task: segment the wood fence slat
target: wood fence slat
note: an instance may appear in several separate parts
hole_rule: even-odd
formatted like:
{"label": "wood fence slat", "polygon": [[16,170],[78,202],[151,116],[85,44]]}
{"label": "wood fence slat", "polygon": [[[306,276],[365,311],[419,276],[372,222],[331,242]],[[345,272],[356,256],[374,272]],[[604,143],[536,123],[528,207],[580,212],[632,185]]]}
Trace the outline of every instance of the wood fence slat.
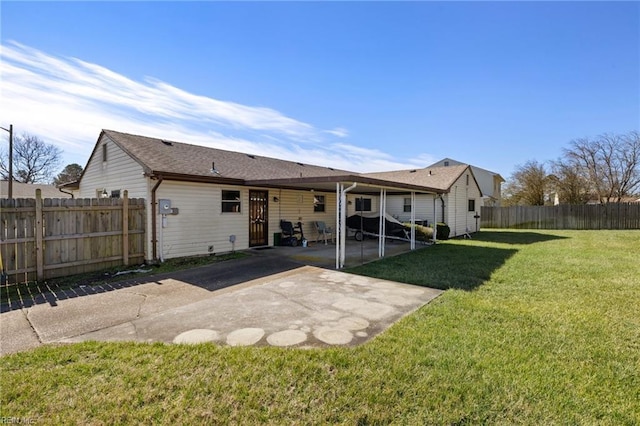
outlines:
{"label": "wood fence slat", "polygon": [[42,199],[41,193],[36,193],[36,198],[26,199],[0,199],[0,252],[5,270],[9,276],[9,284],[35,279],[42,280],[54,277],[93,271],[109,267],[144,261],[146,236],[145,231],[146,205],[144,199],[129,199],[126,191],[124,199]]}
{"label": "wood fence slat", "polygon": [[128,191],[124,189],[123,194],[122,223],[122,257],[123,265],[127,266],[129,263],[129,208]]}
{"label": "wood fence slat", "polygon": [[35,224],[36,230],[36,276],[38,281],[44,280],[44,262],[43,231],[43,214],[42,210],[43,206],[43,202],[41,194],[41,189],[37,189],[36,192]]}
{"label": "wood fence slat", "polygon": [[576,205],[485,207],[481,207],[481,227],[488,228],[544,229],[573,229],[577,230],[626,229],[640,229],[640,203],[611,203],[600,205]]}

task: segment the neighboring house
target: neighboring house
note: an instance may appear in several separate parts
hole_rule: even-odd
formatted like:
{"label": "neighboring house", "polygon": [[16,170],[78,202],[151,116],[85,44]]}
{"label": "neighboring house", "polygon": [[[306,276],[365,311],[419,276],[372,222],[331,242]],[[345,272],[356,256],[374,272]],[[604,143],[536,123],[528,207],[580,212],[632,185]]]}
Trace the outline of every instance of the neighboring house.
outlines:
{"label": "neighboring house", "polygon": [[640,203],[640,199],[636,196],[629,196],[625,197],[621,197],[619,201],[616,197],[612,197],[608,201],[606,197],[602,197],[600,201],[597,199],[592,199],[588,200],[586,204],[592,205],[612,203]]}
{"label": "neighboring house", "polygon": [[[437,167],[364,174],[367,176],[390,181],[415,184],[421,184],[439,190],[441,194],[424,194],[416,196],[415,209],[415,220],[425,221],[431,224],[435,221],[446,223],[450,228],[452,237],[464,235],[479,230],[479,216],[482,199],[482,193],[472,168],[468,165],[450,165],[452,166]],[[412,210],[411,199],[405,195],[391,195],[387,198],[386,211],[405,223],[410,219]]]}
{"label": "neighboring house", "polygon": [[[483,197],[481,206],[493,207],[497,207],[501,205],[501,184],[505,181],[501,175],[476,166],[470,165],[482,192]],[[457,166],[467,164],[449,158],[445,158],[427,167],[427,168]]]}
{"label": "neighboring house", "polygon": [[[78,182],[74,185],[66,185],[66,190],[73,190],[77,197],[85,198],[106,197],[122,197],[126,189],[129,198],[145,198],[148,204],[147,215],[147,243],[145,259],[156,260],[274,245],[275,234],[280,232],[280,220],[302,222],[305,238],[312,240],[316,237],[313,221],[323,221],[332,228],[346,211],[337,200],[349,194],[383,193],[381,188],[391,188],[397,193],[434,193],[439,191],[422,184],[392,183],[348,171],[205,147],[107,130],[103,129]],[[337,249],[344,258],[344,242]]]}
{"label": "neighboring house", "polygon": [[[31,184],[13,181],[12,186],[12,196],[14,199],[19,198],[36,198],[36,189],[40,189],[42,198],[70,198],[71,194],[62,192],[54,185],[40,184]],[[8,198],[8,180],[2,180],[0,183],[0,198]]]}

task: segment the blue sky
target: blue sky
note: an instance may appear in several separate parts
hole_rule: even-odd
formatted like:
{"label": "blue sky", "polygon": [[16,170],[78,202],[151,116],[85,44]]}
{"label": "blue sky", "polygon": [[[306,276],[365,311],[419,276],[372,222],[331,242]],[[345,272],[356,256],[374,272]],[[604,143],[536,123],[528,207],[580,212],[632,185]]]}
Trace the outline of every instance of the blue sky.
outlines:
{"label": "blue sky", "polygon": [[1,2],[1,60],[0,126],[34,134],[64,149],[64,164],[76,162],[84,166],[102,128],[141,134],[364,172],[420,167],[448,157],[500,173],[507,179],[516,166],[530,160],[544,161],[558,158],[572,139],[640,130],[640,2],[55,2]]}

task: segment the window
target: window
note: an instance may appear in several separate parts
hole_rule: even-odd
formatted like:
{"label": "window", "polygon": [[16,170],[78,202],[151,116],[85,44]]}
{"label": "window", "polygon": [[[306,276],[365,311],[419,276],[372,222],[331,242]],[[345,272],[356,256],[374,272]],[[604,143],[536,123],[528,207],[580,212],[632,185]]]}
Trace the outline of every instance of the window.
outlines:
{"label": "window", "polygon": [[112,190],[111,193],[111,198],[120,198],[121,191],[119,190]]}
{"label": "window", "polygon": [[403,211],[404,212],[411,212],[411,198],[404,198]]}
{"label": "window", "polygon": [[323,195],[314,195],[313,199],[314,207],[314,212],[325,212],[325,196]]}
{"label": "window", "polygon": [[450,165],[449,161],[445,161],[444,164],[445,167],[448,167]]}
{"label": "window", "polygon": [[475,199],[469,199],[468,202],[468,211],[471,212],[475,212]]}
{"label": "window", "polygon": [[371,199],[367,198],[357,198],[355,203],[356,207],[355,210],[358,211],[371,211]]}
{"label": "window", "polygon": [[238,212],[238,214],[241,210],[240,191],[222,190],[222,213]]}
{"label": "window", "polygon": [[107,161],[107,147],[106,142],[103,146],[102,144],[102,161],[105,162]]}

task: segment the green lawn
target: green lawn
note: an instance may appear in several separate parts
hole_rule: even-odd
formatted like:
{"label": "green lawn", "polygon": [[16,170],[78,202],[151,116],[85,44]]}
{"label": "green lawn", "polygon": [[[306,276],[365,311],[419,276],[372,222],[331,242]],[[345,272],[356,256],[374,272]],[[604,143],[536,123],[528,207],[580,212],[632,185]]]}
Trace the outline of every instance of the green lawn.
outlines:
{"label": "green lawn", "polygon": [[442,296],[399,322],[362,347],[304,350],[268,347],[246,348],[218,347],[212,344],[197,346],[89,343],[39,349],[0,358],[1,378],[0,417],[37,419],[39,424],[209,423],[214,424],[412,424],[583,424],[640,425],[640,231],[491,231],[483,231],[471,240],[451,240],[409,254],[355,268],[351,272],[446,289]]}

